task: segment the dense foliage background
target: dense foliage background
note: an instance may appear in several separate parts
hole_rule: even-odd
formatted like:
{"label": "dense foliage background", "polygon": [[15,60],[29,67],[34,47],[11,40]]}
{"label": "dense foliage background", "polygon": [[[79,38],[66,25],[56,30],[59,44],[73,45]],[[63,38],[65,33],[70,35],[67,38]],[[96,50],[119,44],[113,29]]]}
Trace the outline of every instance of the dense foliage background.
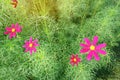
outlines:
{"label": "dense foliage background", "polygon": [[[15,8],[10,4],[11,0],[0,0],[0,80],[120,80],[120,68],[119,70],[120,64],[120,0],[18,0],[18,6]],[[100,61],[95,61],[93,58],[90,62],[86,60],[86,54],[84,55],[80,54],[79,51],[82,48],[79,46],[80,42],[84,42],[82,38],[87,37],[92,40],[95,35],[99,35],[99,43],[103,43],[103,42],[107,43],[107,47],[104,49],[108,52],[106,56],[100,55],[101,59]],[[22,47],[24,43],[24,40],[28,40],[31,35],[35,39],[36,37],[39,41],[40,46],[37,49],[37,53],[34,53],[31,57],[29,53],[24,53],[24,49]],[[10,26],[14,23],[18,23],[24,27],[22,33],[18,34],[17,37],[10,40],[7,36],[3,34],[6,26]],[[71,54],[78,54],[82,58],[82,62],[77,66],[72,66],[69,62]]]}

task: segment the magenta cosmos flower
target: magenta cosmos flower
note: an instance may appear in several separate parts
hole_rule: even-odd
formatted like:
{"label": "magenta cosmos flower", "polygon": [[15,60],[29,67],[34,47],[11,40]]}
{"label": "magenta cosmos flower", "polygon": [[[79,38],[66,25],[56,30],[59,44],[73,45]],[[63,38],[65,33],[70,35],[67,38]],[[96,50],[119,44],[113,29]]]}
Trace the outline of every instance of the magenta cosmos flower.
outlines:
{"label": "magenta cosmos flower", "polygon": [[36,40],[32,40],[32,37],[30,37],[29,41],[25,41],[25,43],[23,47],[26,48],[25,51],[26,52],[30,51],[30,54],[31,56],[33,51],[36,52],[36,46],[39,46],[37,38]]}
{"label": "magenta cosmos flower", "polygon": [[93,56],[95,59],[95,60],[99,61],[100,59],[99,55],[97,54],[99,53],[103,55],[107,54],[106,53],[106,51],[102,50],[101,49],[105,47],[106,47],[106,43],[104,43],[97,45],[98,40],[98,36],[94,36],[93,40],[91,43],[90,40],[88,38],[84,38],[84,42],[85,40],[86,44],[81,43],[80,46],[84,47],[80,50],[80,53],[84,53],[88,52],[87,59],[87,60],[91,60]]}
{"label": "magenta cosmos flower", "polygon": [[22,27],[17,23],[16,24],[12,24],[11,27],[7,27],[5,28],[6,32],[3,33],[7,35],[8,34],[10,39],[17,36],[16,35],[16,34],[21,32],[22,31]]}
{"label": "magenta cosmos flower", "polygon": [[79,66],[78,65],[78,63],[82,60],[78,57],[77,53],[76,55],[72,54],[70,60],[70,64],[74,66],[75,65]]}

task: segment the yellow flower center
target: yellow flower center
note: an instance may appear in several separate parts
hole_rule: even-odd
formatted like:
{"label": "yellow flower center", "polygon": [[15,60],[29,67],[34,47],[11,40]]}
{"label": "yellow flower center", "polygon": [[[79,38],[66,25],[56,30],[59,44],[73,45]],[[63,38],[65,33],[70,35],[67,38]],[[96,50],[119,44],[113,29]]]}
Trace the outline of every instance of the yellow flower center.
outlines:
{"label": "yellow flower center", "polygon": [[75,57],[73,60],[75,63],[77,61]]}
{"label": "yellow flower center", "polygon": [[34,45],[31,43],[30,42],[29,47],[32,47]]}
{"label": "yellow flower center", "polygon": [[95,50],[95,46],[91,45],[90,48],[90,50]]}
{"label": "yellow flower center", "polygon": [[13,27],[12,32],[15,32],[15,29]]}

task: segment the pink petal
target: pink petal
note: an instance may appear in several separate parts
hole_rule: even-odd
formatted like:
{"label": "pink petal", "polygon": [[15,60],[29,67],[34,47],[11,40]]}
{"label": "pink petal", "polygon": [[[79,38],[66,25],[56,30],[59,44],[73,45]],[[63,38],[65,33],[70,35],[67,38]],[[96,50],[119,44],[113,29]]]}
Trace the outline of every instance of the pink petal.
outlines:
{"label": "pink petal", "polygon": [[72,62],[69,63],[73,66],[74,66],[74,63]]}
{"label": "pink petal", "polygon": [[72,59],[75,57],[73,53],[71,56],[71,60]]}
{"label": "pink petal", "polygon": [[88,47],[88,45],[81,43],[80,42],[80,46],[83,47]]}
{"label": "pink petal", "polygon": [[9,38],[11,39],[13,37],[12,33],[10,33]]}
{"label": "pink petal", "polygon": [[20,25],[17,23],[16,22],[15,27],[18,27]]}
{"label": "pink petal", "polygon": [[89,49],[85,48],[84,48],[80,50],[80,53],[85,53],[89,51]]}
{"label": "pink petal", "polygon": [[25,52],[28,52],[30,50],[26,49]]}
{"label": "pink petal", "polygon": [[32,50],[30,50],[30,55],[32,55]]}
{"label": "pink petal", "polygon": [[24,43],[23,48],[28,48],[26,44],[25,45]]}
{"label": "pink petal", "polygon": [[29,44],[29,41],[25,40],[25,44]]}
{"label": "pink petal", "polygon": [[25,45],[21,46],[24,48],[27,46]]}
{"label": "pink petal", "polygon": [[13,24],[12,23],[11,28],[15,28],[15,25]]}
{"label": "pink petal", "polygon": [[25,43],[29,41],[25,40],[24,43]]}
{"label": "pink petal", "polygon": [[101,54],[106,55],[106,51],[102,50],[96,50]]}
{"label": "pink petal", "polygon": [[17,29],[16,27],[16,31],[19,33],[22,31],[21,28],[22,27],[18,27]]}
{"label": "pink petal", "polygon": [[15,37],[16,37],[16,33],[12,33],[12,36]]}
{"label": "pink petal", "polygon": [[99,61],[100,59],[99,55],[95,52],[93,52],[93,55],[96,61]]}
{"label": "pink petal", "polygon": [[73,58],[70,58],[70,62],[73,62]]}
{"label": "pink petal", "polygon": [[75,57],[78,58],[78,54],[76,54]]}
{"label": "pink petal", "polygon": [[98,36],[94,36],[92,44],[93,43],[95,46],[97,44],[98,40]]}
{"label": "pink petal", "polygon": [[76,66],[78,66],[78,63],[76,63]]}
{"label": "pink petal", "polygon": [[9,27],[4,28],[8,31],[11,31],[11,28]]}
{"label": "pink petal", "polygon": [[16,31],[19,32],[21,32],[21,29],[22,27],[18,25],[20,24],[16,23],[15,28],[16,26]]}
{"label": "pink petal", "polygon": [[81,60],[82,59],[78,58],[77,61],[80,62]]}
{"label": "pink petal", "polygon": [[36,52],[36,48],[34,48],[33,51]]}
{"label": "pink petal", "polygon": [[102,43],[104,44],[99,44],[97,47],[97,49],[100,49],[106,47],[106,43]]}
{"label": "pink petal", "polygon": [[32,38],[31,36],[29,42],[32,42]]}
{"label": "pink petal", "polygon": [[5,34],[5,35],[10,33],[8,31],[3,33]]}
{"label": "pink petal", "polygon": [[32,42],[36,43],[38,42],[38,41],[37,39]]}
{"label": "pink petal", "polygon": [[89,39],[88,38],[84,38],[84,40],[89,46],[91,44]]}
{"label": "pink petal", "polygon": [[89,62],[92,58],[93,52],[92,51],[88,53],[90,54],[87,55],[87,59]]}
{"label": "pink petal", "polygon": [[39,46],[39,44],[34,44],[35,46]]}

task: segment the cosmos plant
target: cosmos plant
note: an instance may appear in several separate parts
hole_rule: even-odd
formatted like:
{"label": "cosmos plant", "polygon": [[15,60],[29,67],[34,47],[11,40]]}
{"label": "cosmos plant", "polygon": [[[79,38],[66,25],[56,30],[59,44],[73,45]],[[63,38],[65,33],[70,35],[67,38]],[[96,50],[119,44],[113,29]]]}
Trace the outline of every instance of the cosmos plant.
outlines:
{"label": "cosmos plant", "polygon": [[[99,61],[100,59],[99,55],[97,54],[99,53],[103,55],[107,54],[105,53],[107,52],[101,49],[105,47],[106,47],[106,43],[104,43],[97,45],[98,40],[98,36],[94,36],[93,40],[91,43],[90,40],[88,38],[84,38],[85,43],[80,43],[80,46],[83,47],[80,51],[81,54],[88,52],[88,54],[86,58],[88,59],[86,60],[91,60],[93,56],[95,59],[95,60]],[[36,48],[38,46],[39,46],[37,38],[36,40],[31,39],[33,38],[31,36],[30,39],[27,41],[25,41],[25,45],[24,43],[23,48],[25,48],[25,52],[28,52],[29,50],[30,54],[31,56],[32,54],[32,53],[37,51]],[[7,27],[5,28],[6,32],[4,32],[5,35],[9,35],[9,37],[10,39],[14,37],[16,37],[17,33],[20,33],[22,31],[22,27],[17,23],[16,24],[12,24],[11,27]],[[76,53],[76,55],[72,54],[70,58],[70,64],[74,66],[74,65],[78,65],[79,62],[81,62],[81,57],[80,59]],[[14,8],[16,8],[18,4],[18,1],[16,0],[12,0],[11,4],[12,4]]]}
{"label": "cosmos plant", "polygon": [[[35,80],[75,80],[90,80],[107,78],[110,79],[114,77],[114,75],[108,73],[114,72],[116,74],[117,72],[112,70],[116,70],[120,69],[117,63],[119,58],[118,54],[119,52],[119,41],[120,43],[119,34],[120,30],[119,29],[119,14],[120,2],[116,0],[101,0],[99,1],[93,0],[94,1],[88,0],[34,0],[1,0],[0,5],[1,10],[0,14],[0,57],[1,55],[0,62],[1,67],[0,72],[0,80],[24,80],[28,79]],[[115,77],[120,75],[118,73]],[[112,65],[113,62],[115,65]]]}

